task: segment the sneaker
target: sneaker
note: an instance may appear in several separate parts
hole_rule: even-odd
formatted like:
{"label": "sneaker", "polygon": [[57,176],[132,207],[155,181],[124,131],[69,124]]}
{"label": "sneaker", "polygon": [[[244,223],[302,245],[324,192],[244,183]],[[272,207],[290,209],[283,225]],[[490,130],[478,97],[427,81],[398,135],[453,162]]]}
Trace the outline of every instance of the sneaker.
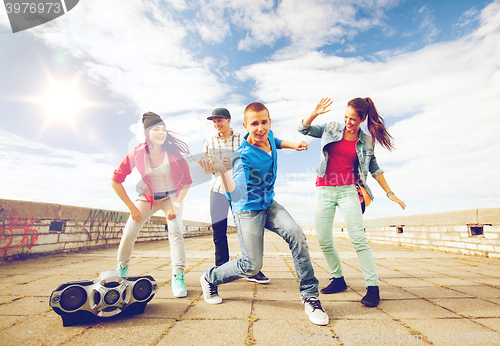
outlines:
{"label": "sneaker", "polygon": [[172,291],[174,296],[179,298],[186,297],[187,295],[187,290],[184,281],[184,273],[180,272],[178,272],[178,274],[172,276]]}
{"label": "sneaker", "polygon": [[117,264],[116,269],[117,272],[118,270],[120,277],[122,277],[123,278],[128,276],[129,269],[129,265],[125,265],[127,266],[124,268],[122,268],[121,264]]}
{"label": "sneaker", "polygon": [[301,299],[303,304],[305,305],[305,311],[309,316],[311,322],[317,325],[327,325],[329,322],[329,317],[325,311],[322,307],[320,300],[315,297],[302,297]]}
{"label": "sneaker", "polygon": [[319,290],[323,294],[329,294],[338,293],[346,290],[347,286],[343,277],[337,278],[333,278],[333,277],[329,280],[331,280],[330,284],[326,287]]}
{"label": "sneaker", "polygon": [[204,272],[203,274],[200,278],[200,282],[202,287],[204,300],[208,303],[211,304],[218,304],[222,303],[222,299],[221,298],[218,294],[218,286],[211,283],[206,279],[206,275]]}
{"label": "sneaker", "polygon": [[376,307],[379,303],[380,301],[379,288],[378,286],[368,286],[366,295],[362,298],[361,303],[368,307]]}
{"label": "sneaker", "polygon": [[251,282],[255,282],[261,284],[266,284],[270,282],[270,279],[265,276],[260,270],[259,273],[254,276],[250,277],[247,278],[247,280]]}

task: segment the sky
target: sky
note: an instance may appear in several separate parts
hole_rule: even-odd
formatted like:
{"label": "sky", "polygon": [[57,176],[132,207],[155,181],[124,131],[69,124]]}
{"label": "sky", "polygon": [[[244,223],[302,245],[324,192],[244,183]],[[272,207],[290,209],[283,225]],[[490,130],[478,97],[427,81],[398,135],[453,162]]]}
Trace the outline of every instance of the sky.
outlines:
{"label": "sky", "polygon": [[[320,140],[298,134],[297,127],[323,97],[332,98],[331,111],[316,118],[315,123],[342,122],[348,100],[357,97],[371,97],[395,141],[396,150],[390,152],[378,145],[374,151],[391,189],[408,205],[405,211],[389,200],[373,178],[367,182],[376,197],[365,213],[365,218],[371,218],[500,207],[500,142],[497,138],[500,128],[500,1],[430,0],[212,0],[84,1],[61,17],[31,29],[12,34],[5,7],[0,9],[0,198],[61,204],[100,209],[128,211],[109,185],[114,170],[130,150],[143,140],[142,114],[150,110],[161,115],[168,127],[185,141],[193,154],[201,153],[205,139],[216,134],[211,122],[206,119],[214,108],[225,107],[232,113],[234,130],[243,134],[243,109],[253,101],[262,102],[269,108],[274,136],[290,141],[307,140],[309,151],[280,150],[275,198],[302,225],[314,224],[315,179],[320,157]],[[185,200],[184,219],[209,222],[209,189],[194,163],[192,172],[197,178]],[[132,199],[136,199],[137,170],[123,183]],[[339,211],[334,220],[343,221]]]}

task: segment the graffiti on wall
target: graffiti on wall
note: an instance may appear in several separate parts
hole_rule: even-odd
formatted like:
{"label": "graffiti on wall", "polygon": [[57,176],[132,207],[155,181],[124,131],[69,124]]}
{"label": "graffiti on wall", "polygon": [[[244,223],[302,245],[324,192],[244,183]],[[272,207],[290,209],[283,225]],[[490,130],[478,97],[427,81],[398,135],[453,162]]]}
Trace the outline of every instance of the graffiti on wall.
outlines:
{"label": "graffiti on wall", "polygon": [[122,228],[119,223],[125,222],[128,217],[128,213],[108,211],[96,209],[93,209],[89,211],[87,218],[84,223],[84,227],[88,228],[87,232],[88,236],[88,241],[95,241],[96,243],[102,240],[121,238]]}
{"label": "graffiti on wall", "polygon": [[[13,216],[6,225],[4,221],[0,227],[0,252],[4,257],[11,250],[27,248],[29,251],[38,240],[39,235],[37,230],[33,228],[35,219],[19,218],[17,211],[15,211]],[[18,240],[19,236],[22,239]]]}

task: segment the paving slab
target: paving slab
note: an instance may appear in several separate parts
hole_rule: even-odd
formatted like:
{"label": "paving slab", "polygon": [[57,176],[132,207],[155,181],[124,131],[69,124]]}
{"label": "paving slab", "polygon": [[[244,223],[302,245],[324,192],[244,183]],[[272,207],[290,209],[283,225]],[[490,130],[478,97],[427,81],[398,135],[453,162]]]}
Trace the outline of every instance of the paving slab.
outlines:
{"label": "paving slab", "polygon": [[59,316],[52,312],[47,314],[33,315],[27,318],[19,320],[8,328],[2,330],[0,339],[3,346],[36,345],[61,345],[67,340],[71,339],[74,335],[84,332],[88,327],[82,326],[67,328],[63,328]]}
{"label": "paving slab", "polygon": [[452,286],[453,290],[467,294],[468,296],[479,297],[484,299],[493,298],[500,298],[500,288],[498,288],[482,285],[476,286],[478,285],[461,285],[459,286]]}
{"label": "paving slab", "polygon": [[393,320],[386,317],[386,318],[359,320],[336,320],[332,323],[334,332],[336,336],[334,341],[340,341],[344,346],[358,345],[376,345],[380,344],[385,345],[424,345],[423,337],[419,335],[412,335],[408,328]]}
{"label": "paving slab", "polygon": [[[168,241],[140,244],[136,244],[130,268],[130,275],[152,275],[159,284],[159,290],[142,314],[130,316],[116,316],[77,326],[63,327],[61,318],[48,305],[50,293],[63,283],[78,280],[93,280],[103,271],[115,268],[117,247],[34,258],[23,261],[0,263],[0,345],[210,345],[358,345],[379,344],[402,345],[494,345],[494,333],[500,333],[500,260],[405,248],[386,244],[371,243],[380,279],[381,302],[377,308],[365,308],[359,301],[366,291],[365,283],[356,254],[349,239],[341,238],[335,239],[348,289],[337,294],[319,296],[330,318],[329,326],[316,326],[310,322],[300,301],[299,287],[292,258],[287,244],[274,233],[266,232],[264,263],[262,270],[272,281],[267,285],[261,285],[242,279],[220,286],[219,291],[224,303],[217,305],[207,304],[203,299],[199,279],[204,271],[214,265],[214,249],[211,236],[186,238],[186,259],[185,281],[188,292],[187,298],[173,298],[171,287],[170,249]],[[321,288],[329,284],[330,274],[315,235],[307,234],[312,263]],[[474,334],[475,341],[446,342],[444,333],[465,332]],[[229,234],[231,259],[241,257],[236,234]]]}
{"label": "paving slab", "polygon": [[405,288],[405,291],[410,293],[420,298],[425,297],[428,299],[437,298],[460,298],[471,297],[473,296],[461,292],[457,290],[455,286],[452,286],[455,288],[441,287],[434,287],[409,287]]}
{"label": "paving slab", "polygon": [[84,331],[66,341],[63,345],[77,346],[100,345],[150,345],[155,344],[163,333],[171,326],[175,323],[175,320],[163,319],[137,318],[116,318],[102,321],[91,326]]}
{"label": "paving slab", "polygon": [[412,299],[414,300],[386,301],[381,301],[379,307],[392,316],[399,319],[404,318],[413,318],[421,316],[432,316],[438,318],[447,318],[456,317],[457,314],[439,305],[425,299]]}
{"label": "paving slab", "polygon": [[433,303],[437,304],[454,312],[455,313],[474,318],[479,317],[496,317],[500,316],[500,307],[495,303],[489,302],[485,300],[478,298],[451,298],[449,299],[430,299]]}
{"label": "paving slab", "polygon": [[495,335],[491,328],[485,327],[477,323],[473,320],[469,320],[464,318],[442,319],[433,319],[424,318],[420,319],[402,319],[402,322],[409,326],[411,329],[419,332],[435,345],[494,345],[500,343],[500,339],[495,343]]}
{"label": "paving slab", "polygon": [[244,345],[247,338],[248,328],[248,320],[184,320],[177,322],[164,338],[158,344],[158,346],[176,345],[189,346],[237,345]]}

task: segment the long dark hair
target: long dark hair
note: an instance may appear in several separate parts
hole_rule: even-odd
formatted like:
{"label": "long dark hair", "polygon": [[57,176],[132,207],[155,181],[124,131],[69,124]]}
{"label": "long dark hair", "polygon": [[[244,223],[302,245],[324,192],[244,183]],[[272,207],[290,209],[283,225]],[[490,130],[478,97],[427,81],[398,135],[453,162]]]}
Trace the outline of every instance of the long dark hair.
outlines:
{"label": "long dark hair", "polygon": [[394,140],[387,130],[383,118],[379,115],[373,102],[370,98],[357,98],[353,99],[348,102],[348,106],[354,109],[359,117],[363,120],[367,117],[367,124],[368,130],[372,138],[382,146],[390,151],[394,149]]}
{"label": "long dark hair", "polygon": [[[177,153],[181,155],[187,157],[192,156],[187,145],[187,144],[178,138],[176,133],[172,131],[166,130],[167,135],[165,141],[162,146],[167,153]],[[152,149],[154,145],[149,138],[149,133],[152,128],[158,125],[166,126],[162,119],[155,113],[151,112],[148,112],[143,115],[143,124],[144,122],[146,127],[148,123],[152,125],[145,129],[146,150],[149,155],[150,151],[150,147]]]}

